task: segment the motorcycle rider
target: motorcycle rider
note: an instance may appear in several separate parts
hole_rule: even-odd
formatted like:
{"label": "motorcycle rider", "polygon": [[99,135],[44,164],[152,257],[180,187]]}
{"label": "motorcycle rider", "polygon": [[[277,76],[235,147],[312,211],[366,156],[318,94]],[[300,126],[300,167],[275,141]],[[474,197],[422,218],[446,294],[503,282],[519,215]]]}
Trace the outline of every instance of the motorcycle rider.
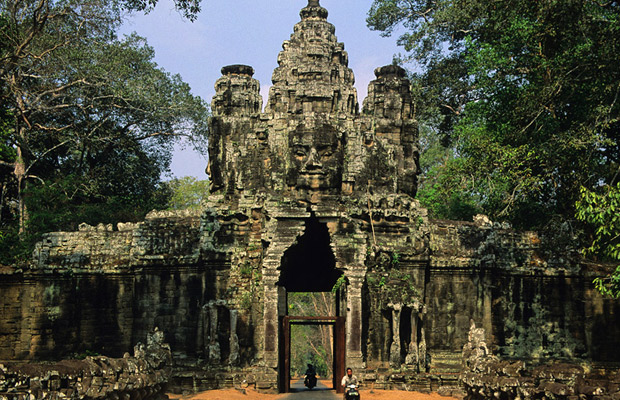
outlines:
{"label": "motorcycle rider", "polygon": [[349,385],[353,384],[357,386],[358,385],[358,381],[357,376],[353,375],[352,368],[348,367],[346,371],[346,375],[342,378],[341,383],[341,385],[344,389],[343,399],[346,399],[348,385]]}
{"label": "motorcycle rider", "polygon": [[[311,388],[316,385],[316,371],[312,364],[307,364],[307,369],[305,373],[305,377],[304,384],[310,388]],[[312,380],[312,384],[310,387],[309,385]]]}

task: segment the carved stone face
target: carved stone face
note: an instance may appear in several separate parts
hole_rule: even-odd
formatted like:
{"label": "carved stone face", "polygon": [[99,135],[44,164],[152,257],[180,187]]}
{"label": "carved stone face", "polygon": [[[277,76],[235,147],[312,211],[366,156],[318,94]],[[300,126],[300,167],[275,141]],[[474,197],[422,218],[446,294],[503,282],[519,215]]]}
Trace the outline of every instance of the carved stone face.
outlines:
{"label": "carved stone face", "polygon": [[295,130],[289,134],[289,151],[290,165],[287,175],[287,181],[289,185],[300,191],[299,195],[313,203],[317,200],[317,195],[324,193],[333,193],[341,188],[343,156],[343,149],[336,129],[329,125],[320,125],[312,129],[300,124]]}

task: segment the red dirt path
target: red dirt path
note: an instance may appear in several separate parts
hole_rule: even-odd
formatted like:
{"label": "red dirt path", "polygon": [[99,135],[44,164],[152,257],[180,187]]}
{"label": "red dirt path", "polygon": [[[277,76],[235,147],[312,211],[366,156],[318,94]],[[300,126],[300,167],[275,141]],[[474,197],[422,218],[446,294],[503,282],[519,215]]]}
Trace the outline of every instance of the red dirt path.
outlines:
{"label": "red dirt path", "polygon": [[[169,394],[170,400],[280,400],[291,394],[262,394],[248,387],[245,394],[236,389],[214,390],[197,393],[198,394],[184,396]],[[388,391],[372,389],[364,390],[360,390],[361,397],[365,400],[458,400],[452,397],[440,396],[438,393],[426,394],[418,392],[394,391]],[[325,382],[326,384],[331,386],[331,382]]]}

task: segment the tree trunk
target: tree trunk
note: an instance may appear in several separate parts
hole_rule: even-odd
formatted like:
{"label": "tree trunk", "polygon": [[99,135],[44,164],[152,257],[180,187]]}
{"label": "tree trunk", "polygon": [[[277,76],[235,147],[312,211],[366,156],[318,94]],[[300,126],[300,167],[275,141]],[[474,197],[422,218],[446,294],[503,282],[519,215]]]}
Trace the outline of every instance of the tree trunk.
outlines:
{"label": "tree trunk", "polygon": [[8,182],[4,181],[2,183],[2,188],[0,194],[0,224],[2,221],[4,206],[4,202],[5,192],[7,187],[7,183]]}
{"label": "tree trunk", "polygon": [[19,219],[19,232],[20,234],[24,233],[26,224],[28,221],[28,213],[23,193],[25,186],[26,167],[24,162],[22,150],[20,146],[17,146],[17,156],[15,162],[14,171],[14,175],[17,181],[17,192]]}

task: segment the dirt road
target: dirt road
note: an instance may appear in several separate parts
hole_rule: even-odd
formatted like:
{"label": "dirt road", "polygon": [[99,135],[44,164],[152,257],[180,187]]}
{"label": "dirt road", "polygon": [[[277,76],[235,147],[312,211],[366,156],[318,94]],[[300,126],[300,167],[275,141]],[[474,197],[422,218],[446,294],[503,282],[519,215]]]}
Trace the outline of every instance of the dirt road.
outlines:
{"label": "dirt road", "polygon": [[[291,388],[296,391],[286,394],[261,394],[249,388],[242,391],[234,389],[218,390],[207,391],[191,395],[184,396],[169,394],[170,400],[298,400],[341,400],[342,396],[331,389],[327,389],[326,382],[321,383],[320,386],[310,391],[306,391],[302,381],[291,383]],[[435,393],[427,394],[416,392],[390,391],[366,389],[362,388],[360,391],[360,397],[364,400],[458,400],[451,397],[443,397]]]}
{"label": "dirt road", "polygon": [[284,399],[289,400],[341,400],[342,396],[335,393],[336,392],[320,381],[316,382],[318,386],[309,391],[304,385],[303,380],[299,380],[291,383],[291,393],[287,395]]}

